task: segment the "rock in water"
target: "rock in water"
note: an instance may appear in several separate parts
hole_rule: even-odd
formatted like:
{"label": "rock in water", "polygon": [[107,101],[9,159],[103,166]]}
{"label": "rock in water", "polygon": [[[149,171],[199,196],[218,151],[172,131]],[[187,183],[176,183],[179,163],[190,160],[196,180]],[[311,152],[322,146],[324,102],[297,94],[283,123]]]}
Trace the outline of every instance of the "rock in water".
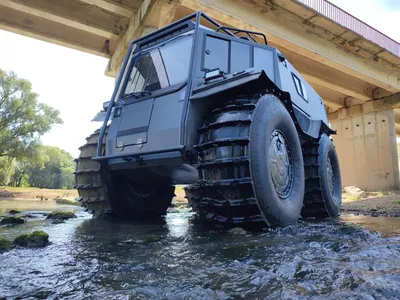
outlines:
{"label": "rock in water", "polygon": [[10,209],[9,214],[17,214],[21,212],[17,210],[16,210],[11,210]]}
{"label": "rock in water", "polygon": [[45,218],[47,219],[60,220],[64,220],[72,218],[76,218],[77,216],[72,212],[55,211],[51,213]]}
{"label": "rock in water", "polygon": [[9,241],[1,237],[0,238],[0,253],[9,249],[13,247],[13,244]]}
{"label": "rock in water", "polygon": [[44,247],[48,244],[49,240],[47,239],[49,238],[48,234],[43,231],[35,231],[30,234],[24,234],[19,236],[15,238],[14,243],[14,244],[18,246],[31,248]]}
{"label": "rock in water", "polygon": [[6,216],[8,217],[4,217],[0,222],[0,224],[4,225],[7,224],[23,224],[25,221],[22,219],[18,217]]}

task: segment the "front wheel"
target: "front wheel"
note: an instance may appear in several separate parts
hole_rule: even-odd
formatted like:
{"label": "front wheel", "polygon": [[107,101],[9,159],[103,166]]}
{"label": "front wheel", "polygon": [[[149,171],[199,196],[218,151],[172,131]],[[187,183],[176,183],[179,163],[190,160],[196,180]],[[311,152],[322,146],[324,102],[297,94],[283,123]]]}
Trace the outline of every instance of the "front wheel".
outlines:
{"label": "front wheel", "polygon": [[259,208],[264,219],[268,225],[286,225],[294,223],[300,218],[300,213],[303,205],[304,191],[304,168],[302,151],[298,134],[293,121],[287,110],[278,98],[272,95],[268,95],[261,98],[257,104],[254,114],[250,129],[250,143],[249,147],[250,169],[253,182],[253,187]]}
{"label": "front wheel", "polygon": [[[171,204],[174,194],[175,187],[165,184],[156,186],[136,183],[134,179],[108,171],[103,165],[91,158],[96,155],[97,144],[100,130],[97,130],[87,138],[87,143],[80,148],[81,152],[79,158],[76,159],[77,164],[75,174],[76,183],[74,187],[78,190],[79,195],[78,199],[87,210],[90,213],[96,218],[106,216],[110,216],[118,218],[132,219],[155,218],[165,215],[168,208]],[[102,140],[105,146],[106,135]],[[107,135],[108,127],[105,131]]]}

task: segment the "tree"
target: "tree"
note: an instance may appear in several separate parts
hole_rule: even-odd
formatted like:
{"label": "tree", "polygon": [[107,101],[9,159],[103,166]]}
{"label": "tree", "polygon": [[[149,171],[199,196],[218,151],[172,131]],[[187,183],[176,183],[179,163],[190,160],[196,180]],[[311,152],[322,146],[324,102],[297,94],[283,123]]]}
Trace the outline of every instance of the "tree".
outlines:
{"label": "tree", "polygon": [[38,102],[38,94],[34,93],[30,81],[24,79],[20,79],[14,72],[7,73],[0,69],[0,156],[6,156],[9,158],[17,158],[26,156],[28,149],[37,142],[40,136],[49,131],[56,124],[62,124],[63,122],[59,116],[59,111],[43,103]]}
{"label": "tree", "polygon": [[74,173],[75,164],[71,155],[67,152],[57,147],[45,146],[40,146],[39,150],[40,154],[34,161],[25,163],[24,166],[23,174],[27,174],[27,181],[29,185],[33,187],[46,188],[63,189],[72,188],[74,182],[73,171]]}

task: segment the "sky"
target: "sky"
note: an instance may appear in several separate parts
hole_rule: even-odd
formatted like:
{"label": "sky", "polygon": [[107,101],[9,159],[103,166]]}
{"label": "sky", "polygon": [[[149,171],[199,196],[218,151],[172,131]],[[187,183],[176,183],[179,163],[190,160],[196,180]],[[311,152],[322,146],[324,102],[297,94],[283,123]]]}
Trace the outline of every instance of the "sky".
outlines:
{"label": "sky", "polygon": [[[35,92],[39,94],[39,101],[46,103],[59,110],[65,124],[56,126],[41,138],[43,144],[60,147],[75,157],[79,155],[78,147],[85,143],[85,138],[102,124],[98,122],[91,122],[91,120],[102,107],[102,103],[111,100],[115,79],[104,75],[108,60],[104,58],[8,32],[0,30],[0,69],[7,71],[15,71],[19,77],[27,79],[31,81]],[[331,0],[331,2],[395,40],[400,42],[400,30],[393,24],[398,24],[400,16],[400,0]]]}

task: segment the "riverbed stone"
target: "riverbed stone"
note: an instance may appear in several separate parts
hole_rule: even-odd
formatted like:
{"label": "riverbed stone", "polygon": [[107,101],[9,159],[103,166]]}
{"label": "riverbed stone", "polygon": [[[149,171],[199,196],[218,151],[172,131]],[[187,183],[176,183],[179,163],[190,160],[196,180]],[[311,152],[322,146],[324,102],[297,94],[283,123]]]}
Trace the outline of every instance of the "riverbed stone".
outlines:
{"label": "riverbed stone", "polygon": [[347,195],[353,197],[357,198],[355,199],[360,199],[366,196],[366,195],[365,191],[364,191],[359,188],[355,186],[348,186],[344,188]]}
{"label": "riverbed stone", "polygon": [[15,238],[14,243],[14,244],[18,246],[31,248],[44,247],[49,243],[49,235],[43,231],[39,230],[40,231],[35,231],[30,234],[22,234]]}
{"label": "riverbed stone", "polygon": [[16,210],[11,210],[7,213],[12,214],[13,214],[13,215],[21,213],[20,211]]}
{"label": "riverbed stone", "polygon": [[64,220],[72,218],[77,218],[77,216],[72,212],[57,211],[53,211],[53,212],[47,215],[46,219],[57,220]]}
{"label": "riverbed stone", "polygon": [[15,224],[22,224],[26,221],[22,219],[22,218],[10,216],[5,216],[0,222],[0,224],[4,225]]}
{"label": "riverbed stone", "polygon": [[9,241],[1,237],[0,238],[0,253],[8,250],[13,247],[13,244]]}

